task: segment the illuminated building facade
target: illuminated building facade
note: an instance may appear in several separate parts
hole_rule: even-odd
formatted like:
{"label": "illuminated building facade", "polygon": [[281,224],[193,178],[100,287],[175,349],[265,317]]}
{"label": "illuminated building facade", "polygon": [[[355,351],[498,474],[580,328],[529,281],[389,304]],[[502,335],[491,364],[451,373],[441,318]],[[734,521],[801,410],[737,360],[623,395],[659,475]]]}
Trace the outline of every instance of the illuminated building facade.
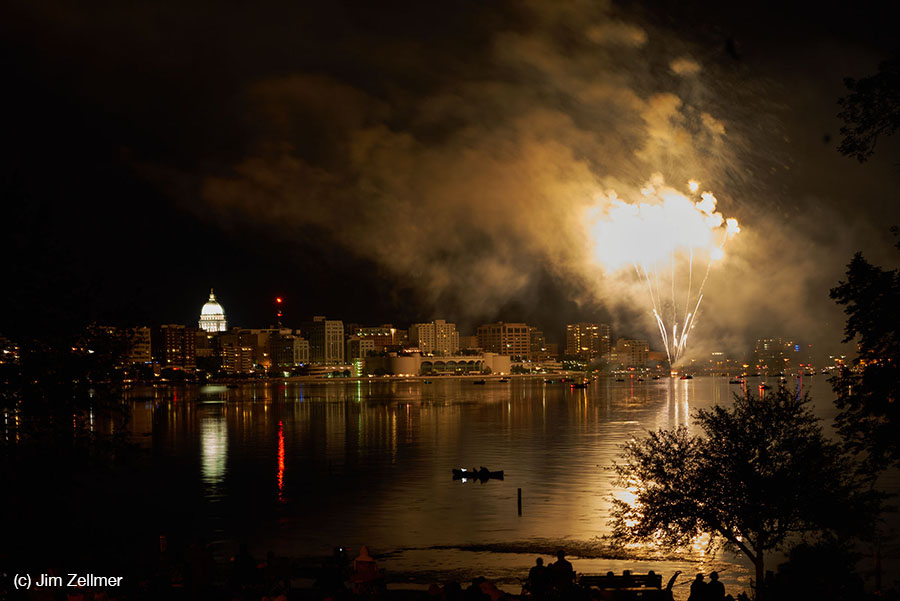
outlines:
{"label": "illuminated building facade", "polygon": [[198,326],[201,330],[208,332],[224,332],[228,329],[224,310],[220,303],[216,300],[213,290],[211,289],[208,301],[203,305]]}
{"label": "illuminated building facade", "polygon": [[432,322],[413,324],[409,330],[409,344],[416,346],[423,354],[454,355],[459,351],[459,335],[455,325],[444,320],[436,320]]}
{"label": "illuminated building facade", "polygon": [[344,331],[343,322],[339,320],[328,320],[323,316],[315,316],[312,322],[304,323],[303,332],[305,338],[309,341],[310,355],[310,362],[321,364],[344,364]]}
{"label": "illuminated building facade", "polygon": [[370,339],[364,339],[357,336],[350,336],[346,342],[345,356],[345,360],[349,362],[363,359],[367,356],[369,352],[374,352],[374,341]]}
{"label": "illuminated building facade", "polygon": [[529,326],[524,323],[512,323],[496,322],[496,323],[479,326],[476,334],[481,348],[486,352],[527,359],[531,357],[531,339]]}
{"label": "illuminated building facade", "polygon": [[162,367],[177,367],[187,369],[192,369],[196,367],[196,330],[177,324],[167,324],[160,327],[151,337],[151,344],[153,359]]}
{"label": "illuminated building facade", "polygon": [[584,359],[591,359],[597,357],[608,356],[611,350],[610,326],[606,324],[589,323],[583,322],[582,323],[570,324],[566,325],[566,354],[580,357]]}
{"label": "illuminated building facade", "polygon": [[649,345],[648,341],[639,339],[619,339],[616,344],[614,351],[610,353],[611,362],[615,362],[623,367],[640,367],[646,365],[649,360]]}
{"label": "illuminated building facade", "polygon": [[138,327],[133,330],[130,343],[128,360],[130,364],[143,364],[150,363],[152,359],[151,332],[150,327]]}

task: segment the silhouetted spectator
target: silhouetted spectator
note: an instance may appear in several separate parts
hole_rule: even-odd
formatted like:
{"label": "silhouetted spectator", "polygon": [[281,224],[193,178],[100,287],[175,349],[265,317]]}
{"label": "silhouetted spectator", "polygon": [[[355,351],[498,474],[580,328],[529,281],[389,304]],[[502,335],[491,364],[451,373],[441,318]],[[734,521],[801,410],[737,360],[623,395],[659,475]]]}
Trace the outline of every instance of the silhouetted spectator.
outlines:
{"label": "silhouetted spectator", "polygon": [[705,601],[707,592],[707,585],[704,580],[704,576],[702,573],[698,573],[695,578],[690,587],[690,593],[688,601]]}
{"label": "silhouetted spectator", "polygon": [[569,561],[565,559],[565,554],[563,550],[557,550],[557,561],[549,566],[550,571],[552,575],[552,582],[554,587],[558,590],[566,590],[572,587],[574,583],[574,570],[572,565]]}
{"label": "silhouetted spectator", "polygon": [[707,585],[707,593],[706,598],[710,601],[723,601],[725,597],[725,587],[719,580],[718,573],[714,571],[710,575],[710,581]]}
{"label": "silhouetted spectator", "polygon": [[233,558],[232,575],[232,584],[238,588],[245,588],[253,586],[256,584],[258,570],[256,562],[249,551],[246,543],[240,543],[237,555]]}
{"label": "silhouetted spectator", "polygon": [[669,580],[666,586],[666,591],[671,592],[673,586],[677,578],[682,572],[679,570],[680,571],[675,571]]}
{"label": "silhouetted spectator", "polygon": [[534,598],[542,598],[547,592],[550,587],[550,581],[547,569],[543,564],[543,558],[536,558],[535,566],[530,569],[528,577],[528,589]]}

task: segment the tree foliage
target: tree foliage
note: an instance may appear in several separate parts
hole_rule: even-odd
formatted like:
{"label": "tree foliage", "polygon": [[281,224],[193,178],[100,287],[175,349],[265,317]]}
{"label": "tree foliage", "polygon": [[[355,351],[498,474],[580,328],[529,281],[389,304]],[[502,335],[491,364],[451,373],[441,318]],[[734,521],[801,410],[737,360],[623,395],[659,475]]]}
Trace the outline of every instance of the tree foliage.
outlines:
{"label": "tree foliage", "polygon": [[895,58],[880,64],[878,73],[872,76],[860,79],[847,78],[843,81],[850,93],[838,100],[841,107],[839,116],[844,123],[840,131],[843,137],[839,149],[841,153],[863,162],[872,156],[879,138],[895,134],[900,128],[900,59]]}
{"label": "tree foliage", "polygon": [[877,500],[838,444],[827,440],[817,419],[807,407],[808,399],[781,388],[760,398],[736,397],[733,407],[715,406],[708,410],[699,410],[694,417],[703,435],[692,436],[686,427],[653,432],[624,446],[621,463],[615,465],[619,485],[634,491],[634,501],[615,499],[612,514],[613,538],[622,543],[650,543],[672,548],[685,547],[702,534],[709,534],[711,543],[745,555],[754,563],[758,582],[762,582],[766,555],[795,539],[825,532],[858,533],[869,530]]}
{"label": "tree foliage", "polygon": [[870,468],[881,469],[890,466],[900,467],[900,311],[900,271],[883,269],[869,262],[858,252],[848,266],[845,279],[830,291],[831,298],[844,307],[847,317],[844,342],[858,341],[858,356],[853,369],[846,369],[831,382],[837,395],[836,403],[840,411],[836,419],[838,430],[853,450],[863,454]]}

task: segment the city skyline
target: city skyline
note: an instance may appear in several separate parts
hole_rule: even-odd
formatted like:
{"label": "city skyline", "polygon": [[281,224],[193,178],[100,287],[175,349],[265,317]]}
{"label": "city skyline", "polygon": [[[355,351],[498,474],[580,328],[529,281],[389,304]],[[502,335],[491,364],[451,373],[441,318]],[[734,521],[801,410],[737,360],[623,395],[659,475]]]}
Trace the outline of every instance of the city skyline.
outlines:
{"label": "city skyline", "polygon": [[[447,314],[465,329],[493,321],[540,323],[546,332],[561,332],[567,322],[600,321],[653,338],[656,324],[645,300],[638,302],[632,273],[604,274],[588,257],[592,244],[581,239],[582,209],[613,188],[624,198],[658,174],[680,191],[692,180],[717,195],[723,214],[740,219],[742,233],[712,273],[692,344],[752,345],[760,337],[790,330],[828,346],[842,339],[842,312],[826,297],[858,249],[879,264],[894,261],[888,224],[900,221],[896,203],[884,203],[900,186],[890,137],[864,166],[838,153],[843,78],[870,76],[895,47],[890,21],[855,12],[789,10],[746,18],[738,7],[671,6],[664,12],[604,3],[575,9],[514,2],[446,9],[408,5],[401,11],[358,6],[343,15],[324,5],[282,6],[270,13],[246,15],[238,8],[215,11],[223,30],[206,28],[206,11],[200,6],[159,8],[165,18],[120,8],[71,28],[64,10],[14,2],[2,26],[10,93],[2,101],[6,113],[17,116],[4,138],[2,187],[7,247],[15,258],[2,301],[0,331],[9,336],[27,322],[49,330],[97,321],[188,322],[195,289],[215,286],[239,323],[256,323],[269,316],[269,298],[289,298],[294,315],[337,314],[359,323],[415,322]],[[97,54],[98,39],[120,51]],[[165,22],[182,23],[172,38]]]}

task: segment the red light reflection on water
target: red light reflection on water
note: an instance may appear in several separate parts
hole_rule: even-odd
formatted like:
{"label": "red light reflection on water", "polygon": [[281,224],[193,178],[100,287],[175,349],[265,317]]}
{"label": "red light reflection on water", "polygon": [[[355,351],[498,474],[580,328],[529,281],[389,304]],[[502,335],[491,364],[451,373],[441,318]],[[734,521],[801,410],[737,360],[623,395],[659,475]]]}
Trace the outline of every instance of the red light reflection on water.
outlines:
{"label": "red light reflection on water", "polygon": [[277,474],[278,496],[279,501],[284,502],[283,489],[284,482],[283,482],[285,459],[284,434],[283,429],[283,422],[279,419],[278,426],[278,469]]}

